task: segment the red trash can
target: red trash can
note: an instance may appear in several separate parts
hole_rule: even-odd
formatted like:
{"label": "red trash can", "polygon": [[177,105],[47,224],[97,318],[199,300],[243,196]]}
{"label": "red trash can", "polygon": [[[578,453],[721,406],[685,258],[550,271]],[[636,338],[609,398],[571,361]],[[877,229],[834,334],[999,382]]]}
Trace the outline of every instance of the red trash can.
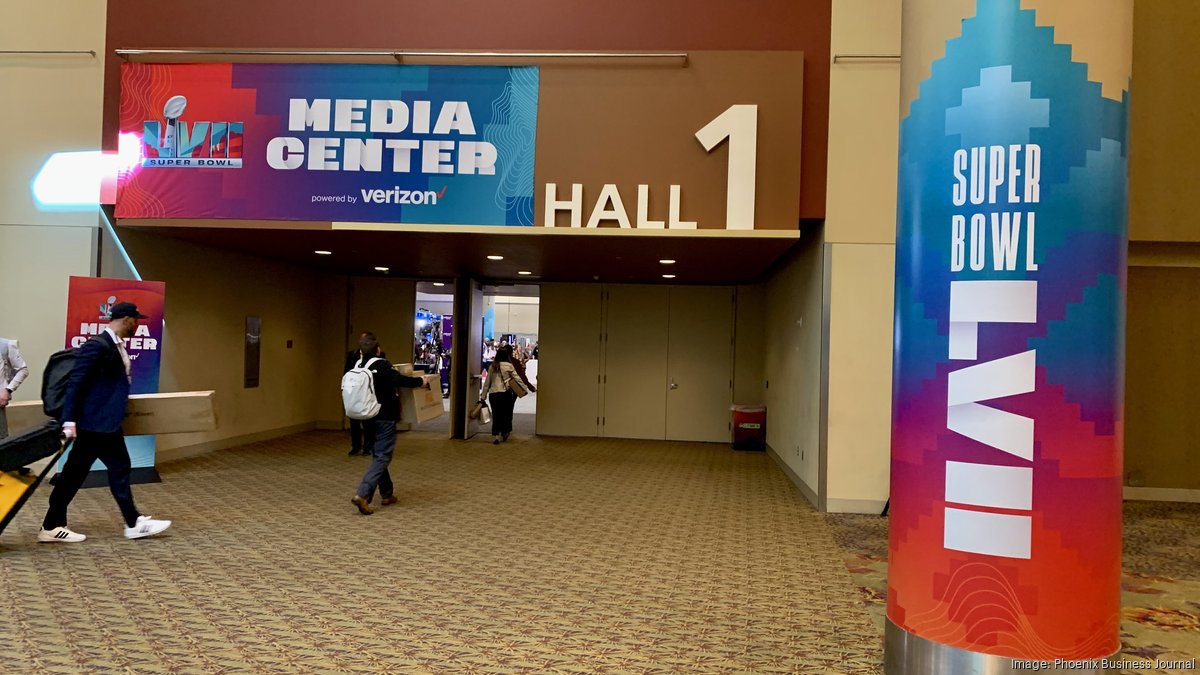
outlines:
{"label": "red trash can", "polygon": [[731,409],[732,413],[732,439],[731,444],[734,449],[763,451],[766,447],[766,408],[761,406],[733,405]]}

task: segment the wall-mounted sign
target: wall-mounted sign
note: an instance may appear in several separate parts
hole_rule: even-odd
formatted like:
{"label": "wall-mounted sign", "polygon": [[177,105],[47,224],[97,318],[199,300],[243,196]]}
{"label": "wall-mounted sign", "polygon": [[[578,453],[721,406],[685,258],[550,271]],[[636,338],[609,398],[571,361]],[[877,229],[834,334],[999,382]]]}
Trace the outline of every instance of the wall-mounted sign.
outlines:
{"label": "wall-mounted sign", "polygon": [[212,218],[363,221],[484,225],[533,225],[533,167],[538,104],[538,69],[534,67],[486,67],[271,64],[123,64],[121,130],[126,148],[136,143],[141,161],[119,179],[116,215],[121,218]]}
{"label": "wall-mounted sign", "polygon": [[332,221],[339,230],[361,222],[430,225],[500,225],[667,230],[796,230],[799,225],[804,54],[802,52],[691,52],[687,59],[629,65],[613,60],[558,61],[535,67],[263,64],[125,64],[122,71],[122,129],[124,146],[139,148],[139,162],[120,179],[116,213],[119,218],[158,218]]}

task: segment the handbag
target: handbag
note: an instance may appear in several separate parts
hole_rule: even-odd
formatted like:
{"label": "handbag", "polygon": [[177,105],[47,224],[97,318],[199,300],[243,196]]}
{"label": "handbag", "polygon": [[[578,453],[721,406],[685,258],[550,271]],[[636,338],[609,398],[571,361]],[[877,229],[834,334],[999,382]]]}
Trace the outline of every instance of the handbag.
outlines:
{"label": "handbag", "polygon": [[520,378],[514,375],[515,376],[509,378],[507,382],[508,388],[515,393],[518,398],[526,396],[528,392],[521,381]]}
{"label": "handbag", "polygon": [[492,423],[492,415],[490,409],[487,404],[481,401],[480,406],[479,422],[484,425]]}
{"label": "handbag", "polygon": [[483,401],[481,400],[474,404],[469,412],[469,419],[480,419],[481,411],[483,407]]}

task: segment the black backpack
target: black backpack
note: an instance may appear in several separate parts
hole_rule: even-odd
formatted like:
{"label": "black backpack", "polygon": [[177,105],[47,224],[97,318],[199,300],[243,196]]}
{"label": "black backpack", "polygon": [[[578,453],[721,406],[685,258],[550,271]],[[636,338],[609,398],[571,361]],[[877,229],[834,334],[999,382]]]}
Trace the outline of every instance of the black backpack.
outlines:
{"label": "black backpack", "polygon": [[75,364],[78,353],[78,349],[65,349],[52,354],[48,361],[43,374],[42,389],[41,393],[44,414],[52,419],[61,420],[66,390],[69,376]]}

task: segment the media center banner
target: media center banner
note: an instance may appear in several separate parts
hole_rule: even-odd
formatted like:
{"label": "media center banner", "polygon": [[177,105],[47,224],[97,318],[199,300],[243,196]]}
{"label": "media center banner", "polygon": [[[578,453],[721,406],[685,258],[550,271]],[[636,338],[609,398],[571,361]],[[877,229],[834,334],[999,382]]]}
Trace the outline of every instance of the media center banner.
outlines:
{"label": "media center banner", "polygon": [[[100,334],[108,325],[111,307],[118,302],[133,302],[147,319],[139,320],[135,334],[126,340],[126,348],[131,360],[131,394],[158,393],[164,325],[165,283],[159,282],[71,276],[69,280],[65,348],[78,348],[92,337]],[[155,444],[153,436],[136,436],[126,440],[134,469],[154,467]],[[97,461],[92,470],[103,470],[104,466]]]}
{"label": "media center banner", "polygon": [[116,210],[117,218],[259,219],[533,226],[534,167],[539,75],[537,67],[286,64],[135,64],[122,64],[120,146],[125,154],[138,147],[136,164],[119,176]]}

